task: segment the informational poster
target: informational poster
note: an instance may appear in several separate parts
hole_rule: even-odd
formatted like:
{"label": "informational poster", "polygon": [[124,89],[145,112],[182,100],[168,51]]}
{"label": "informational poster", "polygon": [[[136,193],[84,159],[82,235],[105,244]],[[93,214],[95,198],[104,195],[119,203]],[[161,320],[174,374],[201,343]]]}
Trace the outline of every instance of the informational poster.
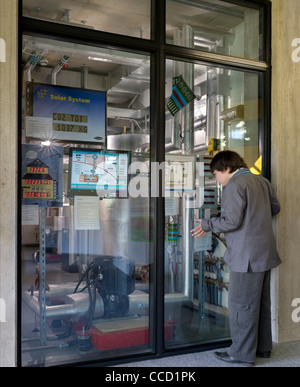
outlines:
{"label": "informational poster", "polygon": [[87,196],[75,196],[74,205],[74,220],[75,230],[100,230],[100,220],[99,209],[100,207],[99,202],[99,198],[95,197]]}
{"label": "informational poster", "polygon": [[101,91],[96,91],[51,85],[31,83],[31,105],[27,112],[26,123],[26,136],[34,138],[64,140],[69,140],[83,142],[88,142],[105,143],[106,137],[106,93]]}
{"label": "informational poster", "polygon": [[22,190],[22,205],[37,205],[40,207],[63,207],[63,148],[56,146],[43,146],[28,144],[22,144],[22,180],[21,184]]}
{"label": "informational poster", "polygon": [[171,216],[178,215],[179,213],[179,211],[176,198],[174,197],[166,197],[165,200],[165,216]]}
{"label": "informational poster", "polygon": [[22,225],[39,225],[39,206],[37,205],[23,205],[22,208]]}
{"label": "informational poster", "polygon": [[195,187],[195,157],[187,155],[176,155],[166,154],[165,171],[165,192],[166,196],[172,192],[194,191]]}

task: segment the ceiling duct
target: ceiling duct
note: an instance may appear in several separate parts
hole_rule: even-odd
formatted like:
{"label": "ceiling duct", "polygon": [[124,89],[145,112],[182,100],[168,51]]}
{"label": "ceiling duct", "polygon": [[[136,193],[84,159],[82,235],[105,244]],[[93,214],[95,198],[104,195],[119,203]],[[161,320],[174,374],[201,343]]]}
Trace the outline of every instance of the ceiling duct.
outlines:
{"label": "ceiling duct", "polygon": [[71,9],[65,9],[62,17],[61,21],[69,23],[70,19]]}

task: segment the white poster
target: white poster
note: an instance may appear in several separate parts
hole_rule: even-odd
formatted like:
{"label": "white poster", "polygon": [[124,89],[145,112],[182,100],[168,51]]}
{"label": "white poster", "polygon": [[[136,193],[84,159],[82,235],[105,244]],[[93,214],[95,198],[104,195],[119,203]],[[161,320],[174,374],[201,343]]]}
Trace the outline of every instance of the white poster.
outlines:
{"label": "white poster", "polygon": [[100,230],[99,199],[98,197],[84,196],[75,196],[74,201],[74,220],[75,230]]}
{"label": "white poster", "polygon": [[22,205],[22,225],[39,225],[39,205]]}

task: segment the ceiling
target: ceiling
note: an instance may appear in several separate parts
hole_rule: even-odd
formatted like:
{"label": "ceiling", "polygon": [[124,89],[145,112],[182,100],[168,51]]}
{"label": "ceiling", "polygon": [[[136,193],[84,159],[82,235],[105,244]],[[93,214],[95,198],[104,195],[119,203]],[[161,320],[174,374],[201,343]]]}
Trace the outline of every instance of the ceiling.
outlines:
{"label": "ceiling", "polygon": [[[23,0],[23,15],[36,18],[71,24],[88,28],[130,36],[150,39],[151,0],[53,0],[49,1],[41,0]],[[219,30],[226,33],[240,23],[244,16],[244,8],[236,5],[217,0],[167,0],[167,23],[166,27],[167,35],[171,36],[174,28],[181,28],[183,24],[188,24],[193,28],[205,27],[207,29]]]}
{"label": "ceiling", "polygon": [[[112,105],[130,108],[139,108],[140,98],[145,90],[149,89],[150,81],[150,56],[141,55],[77,44],[30,36],[23,36],[23,62],[26,63],[34,51],[44,57],[37,67],[43,66],[53,70],[64,55],[69,57],[67,67],[69,71],[82,72],[84,66],[91,73],[108,78],[111,84],[107,86],[108,94],[108,102]],[[79,26],[83,28],[88,28],[146,39],[150,39],[150,0],[50,0],[23,0],[23,16]],[[209,32],[212,39],[216,40],[216,37],[231,32],[231,29],[240,23],[243,16],[242,8],[216,0],[207,1],[167,0],[167,34],[171,40],[175,28],[181,28],[186,23],[199,30],[205,25],[206,37]],[[195,73],[201,74],[207,71],[206,66],[195,66]],[[173,74],[172,60],[167,65],[167,72]]]}
{"label": "ceiling", "polygon": [[[23,0],[23,15],[40,19],[79,26],[83,28],[88,28],[148,39],[150,38],[150,13],[151,0],[50,0]],[[172,40],[174,30],[188,24],[196,31],[205,26],[201,33],[205,41],[214,42],[226,34],[230,34],[233,28],[241,22],[243,17],[243,8],[235,5],[216,0],[167,0],[167,33]],[[35,42],[31,39],[25,39],[23,47],[23,61],[27,61],[32,51],[41,50],[50,68],[56,66],[62,55],[70,55],[68,68],[77,71],[81,70],[83,66],[88,66],[89,72],[101,75],[106,75],[112,72],[121,64],[130,64],[140,66],[141,61],[147,58],[133,58],[133,55],[124,55],[106,50],[77,45],[68,45],[57,42],[53,45]],[[99,57],[103,58],[101,62],[90,60],[89,57]],[[201,48],[206,50],[205,45]]]}
{"label": "ceiling", "polygon": [[137,37],[141,37],[149,39],[150,35],[150,0],[79,0],[53,0],[49,1],[41,0],[23,0],[23,15],[35,18],[50,20],[61,23],[75,24],[83,27]]}
{"label": "ceiling", "polygon": [[83,45],[30,36],[23,36],[23,60],[25,63],[34,51],[48,61],[41,64],[52,68],[57,65],[62,56],[68,56],[68,70],[81,71],[83,66],[87,66],[90,73],[105,76],[112,72],[120,65],[126,65],[135,67],[139,67],[147,62],[150,58],[147,56],[106,49]]}

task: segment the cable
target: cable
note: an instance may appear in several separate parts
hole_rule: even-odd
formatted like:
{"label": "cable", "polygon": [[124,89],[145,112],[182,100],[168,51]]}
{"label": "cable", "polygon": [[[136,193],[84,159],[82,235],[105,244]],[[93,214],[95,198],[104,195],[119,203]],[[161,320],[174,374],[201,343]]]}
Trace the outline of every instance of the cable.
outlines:
{"label": "cable", "polygon": [[[93,278],[91,279],[90,275],[90,271],[94,268],[93,267],[94,262],[91,262],[87,268],[85,272],[80,279],[73,293],[77,293],[79,287],[85,278],[86,278],[86,285],[79,291],[82,292],[86,290],[87,289],[88,290],[89,298],[89,305],[87,321],[84,327],[85,331],[89,330],[94,316],[96,303],[96,296],[97,298],[96,289],[96,284]],[[92,294],[91,286],[93,286],[93,292]]]}
{"label": "cable", "polygon": [[85,326],[85,331],[88,331],[90,329],[92,322],[92,321],[94,317],[96,303],[96,299],[97,295],[96,292],[96,288],[94,285],[93,289],[93,293],[92,298],[90,311],[87,322]]}
{"label": "cable", "polygon": [[68,327],[66,331],[66,332],[61,333],[54,336],[48,336],[47,339],[49,341],[54,341],[62,339],[67,338],[71,335],[72,329],[72,322],[70,319]]}
{"label": "cable", "polygon": [[[89,297],[89,301],[88,318],[88,322],[90,321],[93,307],[93,296],[91,291],[91,287],[89,274],[89,270],[87,270],[86,275],[86,280],[87,286]],[[88,323],[85,326],[85,331],[89,330]]]}
{"label": "cable", "polygon": [[86,270],[83,274],[75,288],[73,292],[73,294],[77,293],[77,291],[80,285],[89,271],[89,269],[90,271],[93,265],[93,262],[91,262]]}

